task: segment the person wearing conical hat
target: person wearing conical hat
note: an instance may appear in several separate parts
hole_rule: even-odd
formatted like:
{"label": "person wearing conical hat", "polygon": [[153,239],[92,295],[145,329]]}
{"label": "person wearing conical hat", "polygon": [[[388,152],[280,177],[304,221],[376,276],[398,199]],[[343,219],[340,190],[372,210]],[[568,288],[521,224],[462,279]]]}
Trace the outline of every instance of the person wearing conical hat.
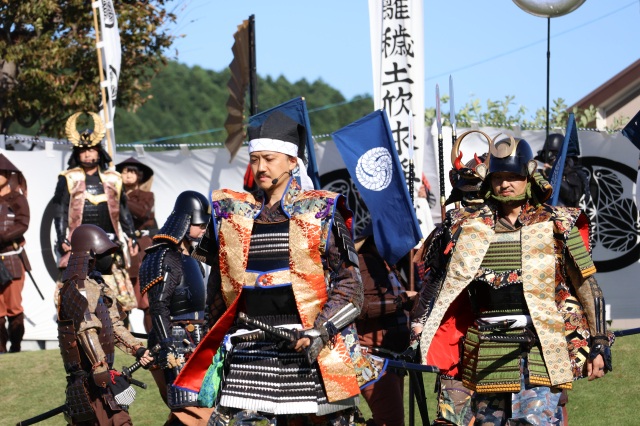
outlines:
{"label": "person wearing conical hat", "polygon": [[76,127],[77,120],[81,113],[77,112],[69,118],[66,125],[66,134],[73,147],[68,169],[60,173],[52,202],[55,206],[54,225],[57,237],[56,246],[60,256],[58,265],[61,269],[66,268],[71,248],[69,242],[75,229],[82,224],[91,224],[101,227],[116,243],[128,249],[116,251],[114,255],[114,270],[112,275],[105,275],[105,280],[116,289],[120,302],[128,312],[137,306],[134,291],[125,267],[129,257],[137,255],[138,249],[133,220],[127,205],[127,197],[123,190],[122,178],[119,173],[108,169],[111,158],[101,145],[105,132],[105,126],[97,113],[89,113],[93,120],[94,128],[79,133]]}
{"label": "person wearing conical hat", "polygon": [[144,250],[153,244],[151,237],[159,230],[155,217],[155,199],[151,187],[154,173],[152,169],[135,158],[131,157],[116,165],[116,170],[121,174],[125,192],[127,197],[127,204],[133,219],[136,237],[140,248],[136,256],[132,256],[128,272],[135,292],[137,303],[137,308],[144,312],[143,321],[145,329],[148,333],[152,326],[149,311],[149,304],[147,295],[141,295],[138,279],[139,268],[144,256]]}
{"label": "person wearing conical hat", "polygon": [[[25,267],[31,270],[26,253],[22,250],[25,243],[24,235],[29,226],[30,218],[30,211],[26,196],[27,192],[27,184],[21,171],[4,155],[0,153],[0,266],[3,270],[2,279],[0,283],[0,353],[11,352],[20,352],[24,331],[24,310],[22,304],[22,294],[25,278]],[[7,342],[12,345],[7,349]]]}
{"label": "person wearing conical hat", "polygon": [[[504,424],[508,422],[534,424],[558,424],[557,409],[562,389],[570,389],[574,379],[588,376],[590,380],[601,378],[612,369],[610,335],[607,331],[603,293],[594,277],[596,270],[590,254],[589,225],[587,216],[580,209],[550,206],[544,202],[552,195],[552,188],[538,172],[529,143],[512,137],[489,141],[489,164],[480,164],[474,169],[482,181],[479,192],[485,203],[448,211],[443,225],[428,238],[429,246],[423,255],[431,269],[423,284],[435,290],[429,308],[421,317],[412,316],[412,333],[420,344],[421,362],[438,366],[442,374],[460,379],[466,388],[475,392],[472,405],[477,424]],[[578,316],[575,309],[582,309],[584,314]]]}

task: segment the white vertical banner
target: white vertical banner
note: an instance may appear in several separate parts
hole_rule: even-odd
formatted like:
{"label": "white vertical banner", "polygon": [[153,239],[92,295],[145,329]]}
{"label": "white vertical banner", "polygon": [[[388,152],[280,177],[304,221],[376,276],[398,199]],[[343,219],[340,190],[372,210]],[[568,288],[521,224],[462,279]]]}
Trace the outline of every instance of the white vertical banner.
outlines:
{"label": "white vertical banner", "polygon": [[[370,27],[375,109],[384,109],[387,113],[392,132],[405,177],[408,183],[410,159],[414,164],[414,185],[413,198],[417,201],[423,169],[423,153],[425,142],[424,109],[424,31],[423,0],[369,0]],[[433,226],[430,213],[425,207],[427,203],[415,202],[417,216],[424,236],[429,234]],[[413,144],[409,141],[413,136]],[[409,151],[412,145],[413,153]]]}
{"label": "white vertical banner", "polygon": [[106,121],[107,132],[109,132],[109,137],[107,141],[111,140],[111,148],[110,152],[115,154],[116,141],[113,123],[114,119],[117,95],[118,82],[121,66],[121,57],[122,51],[116,13],[113,5],[112,0],[98,0],[94,4],[98,4],[100,27],[100,38],[101,42],[98,47],[102,58],[103,75],[104,81],[100,82],[106,91],[106,108],[108,120],[105,120],[104,110],[105,106],[101,104],[101,109],[99,113],[100,117]]}

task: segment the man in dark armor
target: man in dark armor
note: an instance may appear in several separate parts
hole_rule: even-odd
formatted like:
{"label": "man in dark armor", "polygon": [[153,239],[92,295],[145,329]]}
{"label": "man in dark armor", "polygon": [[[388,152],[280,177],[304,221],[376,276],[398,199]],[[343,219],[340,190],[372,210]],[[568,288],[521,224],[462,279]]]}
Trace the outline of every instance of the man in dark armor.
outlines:
{"label": "man in dark armor", "polygon": [[127,205],[127,198],[123,191],[123,183],[119,173],[107,169],[111,159],[100,144],[105,133],[103,122],[97,114],[91,112],[94,122],[94,130],[86,130],[80,134],[76,129],[76,120],[81,113],[76,113],[69,118],[66,128],[67,136],[73,145],[73,152],[68,162],[69,168],[60,173],[52,202],[55,206],[54,226],[57,234],[57,248],[60,254],[59,267],[66,268],[70,251],[69,240],[78,226],[82,224],[93,224],[103,229],[113,241],[122,246],[128,246],[128,253],[118,249],[114,254],[115,260],[112,274],[105,274],[105,280],[117,291],[118,299],[127,312],[136,307],[136,301],[134,291],[126,270],[129,254],[134,257],[138,251],[133,220]]}
{"label": "man in dark armor", "polygon": [[[590,200],[589,174],[580,162],[579,152],[571,152],[571,145],[568,150],[563,172],[558,205],[570,207],[579,207],[581,199],[584,194],[584,200],[585,204]],[[549,180],[552,168],[561,152],[562,146],[565,136],[558,133],[552,133],[547,136],[542,150],[538,152],[536,159],[542,163],[542,173],[545,178]]]}
{"label": "man in dark armor", "polygon": [[4,274],[0,274],[3,282],[0,282],[0,353],[7,353],[7,342],[11,343],[10,352],[20,352],[22,339],[25,331],[24,324],[24,310],[22,304],[22,292],[25,280],[25,269],[30,270],[30,265],[24,249],[25,241],[24,235],[29,226],[30,218],[30,212],[27,200],[27,184],[21,171],[10,162],[8,158],[0,153],[0,261]]}
{"label": "man in dark armor", "polygon": [[127,411],[135,396],[135,392],[123,376],[113,368],[115,346],[137,358],[145,367],[154,360],[142,343],[132,336],[123,323],[125,314],[113,291],[103,280],[101,272],[111,270],[112,254],[118,248],[101,228],[87,224],[78,226],[72,236],[70,256],[62,277],[63,284],[58,295],[58,334],[61,353],[67,375],[66,403],[67,409],[65,415],[68,422],[75,425],[131,425],[131,420]]}
{"label": "man in dark armor", "polygon": [[186,362],[205,334],[205,293],[204,270],[201,264],[190,255],[195,245],[202,238],[211,214],[211,209],[206,196],[194,191],[184,191],[177,197],[173,210],[163,226],[153,238],[153,245],[147,249],[147,253],[141,265],[139,274],[142,294],[148,295],[153,328],[150,338],[151,343],[160,343],[162,348],[159,356],[158,364],[162,370],[153,372],[164,400],[172,411],[166,425],[206,425],[213,409],[200,406],[197,393],[178,388],[172,384]]}
{"label": "man in dark armor", "polygon": [[[412,321],[413,334],[419,339],[422,363],[439,366],[443,374],[460,376],[465,387],[473,391],[473,413],[480,424],[503,425],[507,421],[531,424],[558,424],[560,420],[555,416],[562,389],[571,389],[573,379],[586,376],[591,380],[599,378],[612,369],[609,335],[606,330],[604,298],[594,276],[595,268],[590,255],[588,218],[579,209],[544,205],[553,190],[538,172],[530,146],[522,139],[509,138],[498,141],[490,141],[489,162],[476,166],[476,173],[484,180],[479,192],[485,203],[447,212],[443,228],[437,228],[427,240],[428,245],[423,253],[429,272],[423,285],[435,290],[426,309]],[[462,337],[463,349],[457,346]]]}
{"label": "man in dark armor", "polygon": [[[361,353],[354,324],[363,304],[363,289],[358,268],[358,257],[352,241],[352,216],[341,195],[326,191],[304,189],[306,172],[304,164],[305,128],[281,112],[271,113],[260,126],[249,128],[250,165],[259,191],[251,194],[223,189],[212,191],[213,218],[211,235],[206,234],[198,250],[205,250],[213,259],[208,288],[208,301],[211,329],[176,380],[175,385],[201,392],[199,398],[216,409],[209,424],[222,425],[253,421],[262,424],[354,425],[361,417],[357,411],[359,388],[366,381],[363,377],[375,379],[378,373]],[[263,329],[287,329],[291,344],[240,321],[240,312],[259,322]]]}

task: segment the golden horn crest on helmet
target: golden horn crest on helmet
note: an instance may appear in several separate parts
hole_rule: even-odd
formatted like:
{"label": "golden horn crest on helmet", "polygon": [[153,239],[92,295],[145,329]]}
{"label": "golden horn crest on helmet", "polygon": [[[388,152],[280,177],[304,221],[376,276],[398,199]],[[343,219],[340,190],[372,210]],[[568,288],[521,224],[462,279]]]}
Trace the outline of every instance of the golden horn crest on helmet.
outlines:
{"label": "golden horn crest on helmet", "polygon": [[[491,138],[485,133],[479,130],[469,130],[458,136],[454,143],[452,147],[451,154],[451,161],[454,168],[458,169],[463,166],[461,161],[462,157],[462,152],[460,152],[460,147],[461,143],[465,137],[472,133],[478,133],[482,135],[487,141],[491,147]],[[473,157],[477,159],[477,155]]]}
{"label": "golden horn crest on helmet", "polygon": [[82,148],[94,147],[100,144],[105,135],[106,131],[104,123],[97,113],[91,112],[87,113],[93,118],[94,127],[93,130],[87,129],[80,134],[77,129],[77,119],[83,112],[78,112],[70,116],[65,127],[65,132],[68,139],[75,147],[84,147]]}

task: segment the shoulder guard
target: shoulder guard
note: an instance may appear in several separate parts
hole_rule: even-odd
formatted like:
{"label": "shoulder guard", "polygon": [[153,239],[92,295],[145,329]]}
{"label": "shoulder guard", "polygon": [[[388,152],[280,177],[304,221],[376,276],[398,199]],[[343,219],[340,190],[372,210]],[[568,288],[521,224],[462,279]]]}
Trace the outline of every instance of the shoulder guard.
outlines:
{"label": "shoulder guard", "polygon": [[71,194],[76,182],[82,181],[86,181],[86,176],[82,168],[78,167],[63,171],[60,174],[60,176],[64,176],[66,180],[69,193]]}
{"label": "shoulder guard", "polygon": [[260,212],[263,205],[255,199],[253,194],[249,193],[238,192],[226,189],[213,191],[211,196],[212,204],[212,213],[215,218],[227,218],[231,215],[236,215],[255,218]]}
{"label": "shoulder guard", "polygon": [[145,294],[151,288],[155,285],[163,281],[165,272],[164,267],[164,261],[166,253],[170,248],[165,244],[158,244],[148,248],[145,256],[139,270],[139,275],[141,294]]}
{"label": "shoulder guard", "polygon": [[88,308],[89,303],[85,296],[79,291],[76,278],[64,283],[63,287],[60,290],[59,296],[60,300],[58,316],[60,320],[68,320],[72,321],[76,330],[78,330]]}
{"label": "shoulder guard", "polygon": [[119,172],[111,170],[107,170],[103,171],[99,171],[100,177],[103,182],[109,183],[113,185],[116,189],[116,194],[117,192],[118,198],[121,194],[122,186],[123,185],[121,175]]}

